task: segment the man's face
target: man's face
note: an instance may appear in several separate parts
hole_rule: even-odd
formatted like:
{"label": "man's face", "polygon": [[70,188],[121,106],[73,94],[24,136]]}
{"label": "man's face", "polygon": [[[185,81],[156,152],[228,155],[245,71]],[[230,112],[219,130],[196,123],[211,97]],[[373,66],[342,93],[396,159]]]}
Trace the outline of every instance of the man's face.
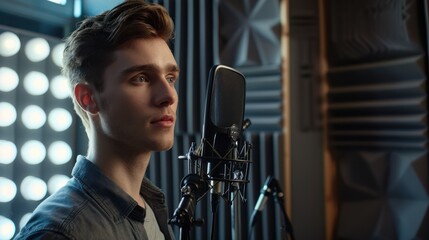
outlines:
{"label": "man's face", "polygon": [[104,75],[104,89],[99,95],[100,132],[99,136],[104,137],[115,146],[122,148],[139,151],[158,151],[170,149],[174,141],[174,129],[178,97],[174,84],[178,76],[179,70],[176,62],[166,42],[158,37],[153,39],[137,39],[126,43],[114,52],[114,62],[106,68]]}

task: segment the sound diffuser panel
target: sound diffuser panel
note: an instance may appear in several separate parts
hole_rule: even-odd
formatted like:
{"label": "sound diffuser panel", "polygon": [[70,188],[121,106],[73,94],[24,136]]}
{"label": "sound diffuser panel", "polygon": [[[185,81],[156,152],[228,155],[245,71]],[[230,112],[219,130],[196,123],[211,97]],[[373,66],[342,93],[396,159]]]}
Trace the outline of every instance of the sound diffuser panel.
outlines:
{"label": "sound diffuser panel", "polygon": [[218,35],[219,39],[219,62],[226,65],[232,66],[240,71],[245,75],[247,80],[246,117],[252,121],[252,127],[248,130],[253,131],[279,131],[282,127],[282,98],[281,94],[282,88],[282,83],[280,67],[281,60],[280,31],[280,5],[279,1],[267,1],[263,0],[253,1],[248,0],[236,1],[221,0],[219,3],[218,19],[219,29]]}
{"label": "sound diffuser panel", "polygon": [[415,239],[420,229],[424,229],[429,223],[426,216],[429,204],[427,166],[426,151],[411,151],[407,152],[397,151],[389,151],[387,152],[347,152],[338,155],[340,181],[339,185],[340,197],[340,214],[338,218],[338,229],[337,238],[342,239]]}
{"label": "sound diffuser panel", "polygon": [[380,149],[424,149],[426,145],[426,106],[425,71],[422,65],[423,61],[422,57],[417,56],[409,58],[387,62],[337,68],[330,68],[329,79],[330,88],[329,93],[329,134],[331,147],[335,147],[359,149],[371,148]]}

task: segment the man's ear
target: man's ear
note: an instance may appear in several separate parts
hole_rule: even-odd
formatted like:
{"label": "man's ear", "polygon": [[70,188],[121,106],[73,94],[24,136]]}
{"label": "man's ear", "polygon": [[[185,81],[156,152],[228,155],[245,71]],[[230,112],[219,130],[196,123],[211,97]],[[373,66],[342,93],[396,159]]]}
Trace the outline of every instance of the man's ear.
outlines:
{"label": "man's ear", "polygon": [[85,83],[79,83],[75,85],[74,90],[74,94],[75,98],[82,109],[90,114],[95,114],[98,112],[98,108],[97,103],[95,99],[93,88],[89,85]]}

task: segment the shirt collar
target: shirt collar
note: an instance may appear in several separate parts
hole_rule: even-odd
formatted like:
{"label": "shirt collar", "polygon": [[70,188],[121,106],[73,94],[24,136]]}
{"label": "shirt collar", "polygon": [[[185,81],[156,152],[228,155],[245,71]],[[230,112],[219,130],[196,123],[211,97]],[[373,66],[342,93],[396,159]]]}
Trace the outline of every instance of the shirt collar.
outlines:
{"label": "shirt collar", "polygon": [[153,184],[149,179],[145,177],[143,181],[141,186],[140,193],[146,201],[162,206],[152,206],[151,204],[151,207],[155,208],[164,207],[165,203],[165,196],[161,189],[160,189]]}

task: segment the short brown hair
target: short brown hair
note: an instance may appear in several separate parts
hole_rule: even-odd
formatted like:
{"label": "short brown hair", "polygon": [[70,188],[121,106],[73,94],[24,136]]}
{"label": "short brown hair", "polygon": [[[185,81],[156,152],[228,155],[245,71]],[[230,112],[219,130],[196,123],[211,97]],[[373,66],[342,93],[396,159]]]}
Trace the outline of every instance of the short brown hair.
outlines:
{"label": "short brown hair", "polygon": [[[99,15],[83,20],[78,28],[66,39],[63,60],[63,74],[69,78],[72,90],[78,82],[85,82],[92,85],[96,90],[101,92],[103,89],[103,73],[106,68],[113,60],[112,52],[122,44],[130,40],[138,38],[148,38],[159,37],[163,39],[167,42],[173,37],[174,24],[167,11],[162,6],[145,2],[142,0],[129,0],[120,4],[114,8]],[[86,115],[77,103],[73,94],[71,94],[75,106],[75,110],[81,118],[86,128],[88,128],[88,120]]]}

